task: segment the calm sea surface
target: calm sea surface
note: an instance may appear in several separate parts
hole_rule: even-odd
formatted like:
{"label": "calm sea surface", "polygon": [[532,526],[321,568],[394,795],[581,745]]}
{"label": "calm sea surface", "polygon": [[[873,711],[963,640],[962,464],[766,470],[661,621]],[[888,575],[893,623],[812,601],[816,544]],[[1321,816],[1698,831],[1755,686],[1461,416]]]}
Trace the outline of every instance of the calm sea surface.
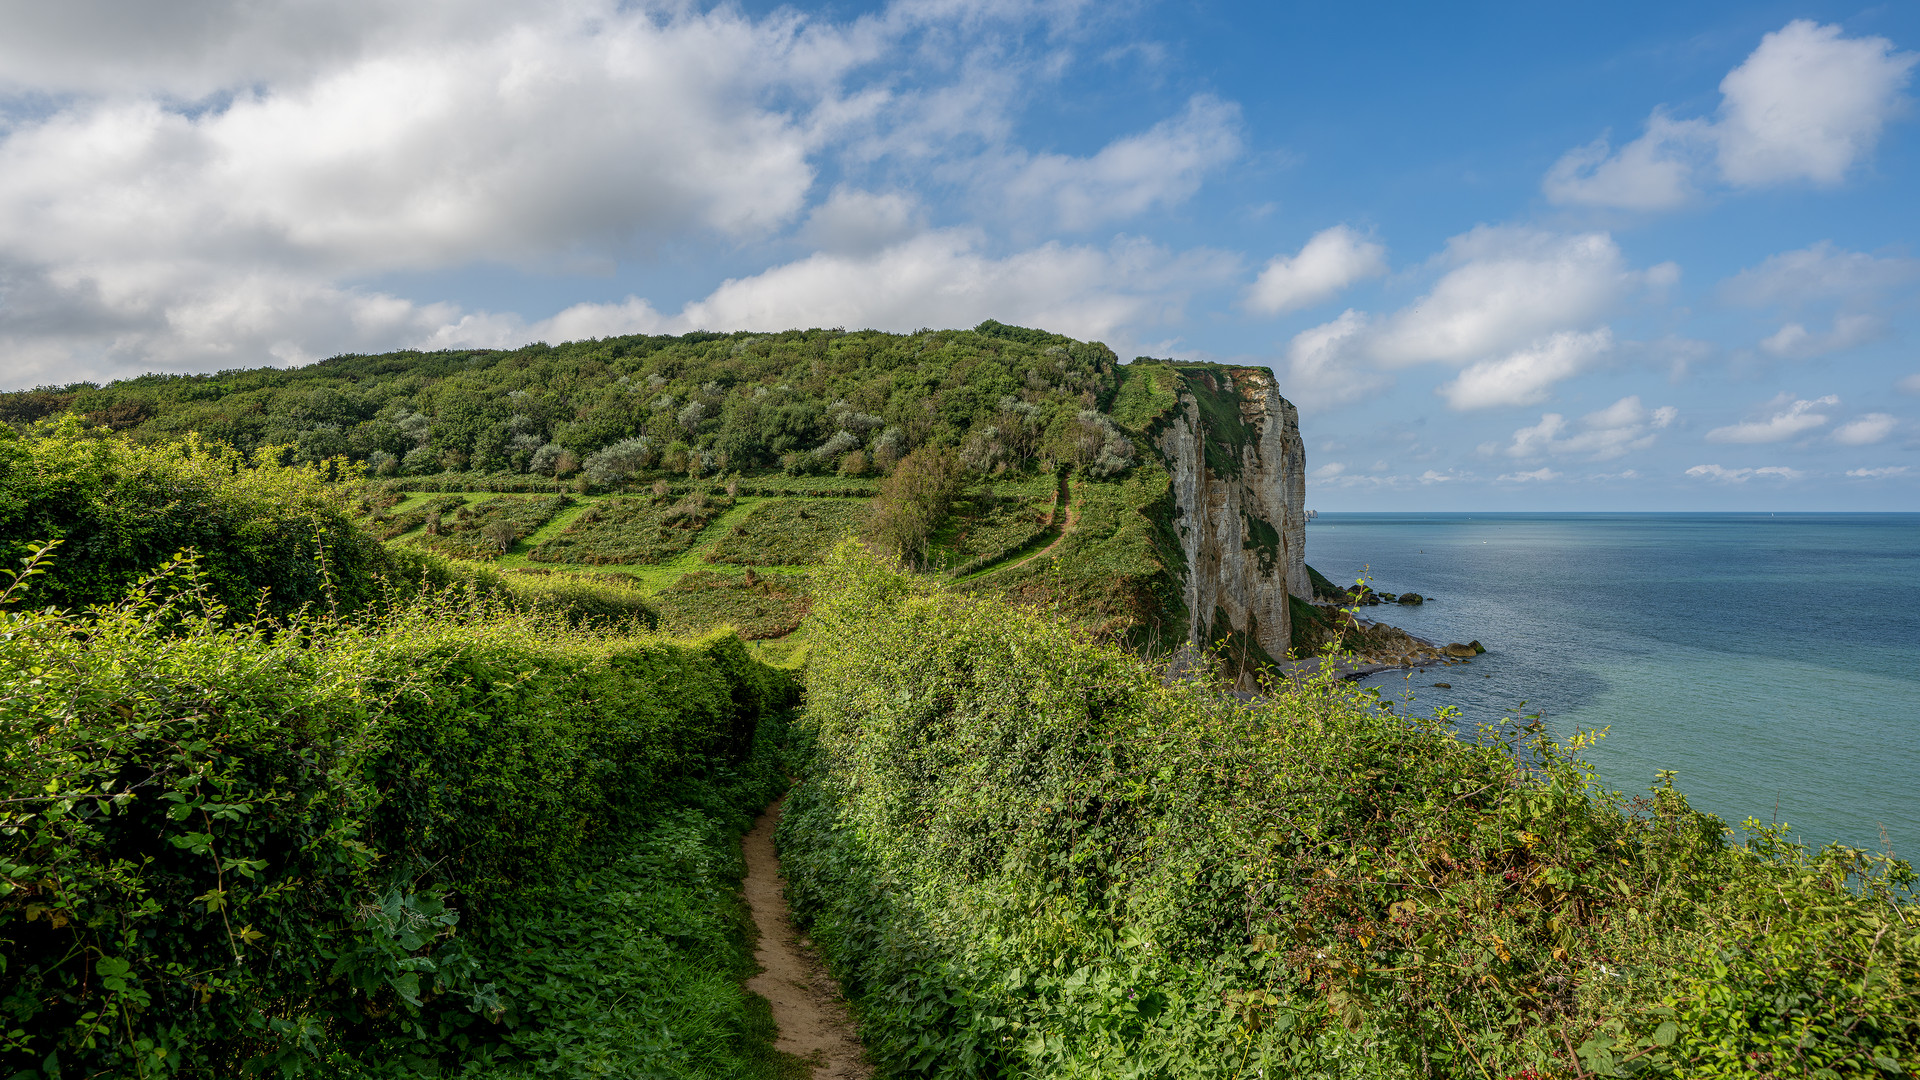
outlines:
{"label": "calm sea surface", "polygon": [[1470,664],[1369,677],[1385,696],[1413,695],[1417,709],[1456,705],[1465,723],[1538,710],[1560,735],[1577,728],[1612,729],[1590,756],[1607,786],[1632,793],[1650,786],[1656,770],[1672,768],[1693,804],[1737,824],[1746,817],[1788,822],[1804,841],[1882,848],[1882,831],[1902,858],[1920,858],[1920,514],[1322,514],[1307,530],[1308,563],[1342,585],[1365,573],[1377,589],[1438,597],[1422,608],[1373,607],[1364,612],[1441,643],[1478,639],[1491,650]]}

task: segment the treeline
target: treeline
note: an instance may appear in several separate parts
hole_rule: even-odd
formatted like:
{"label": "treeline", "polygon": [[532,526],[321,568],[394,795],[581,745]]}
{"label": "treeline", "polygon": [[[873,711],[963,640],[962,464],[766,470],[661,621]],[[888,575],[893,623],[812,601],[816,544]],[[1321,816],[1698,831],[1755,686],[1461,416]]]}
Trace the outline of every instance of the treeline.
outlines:
{"label": "treeline", "polygon": [[1920,1073],[1920,915],[1912,867],[1887,855],[1838,847],[1810,853],[1782,829],[1748,821],[1740,834],[1689,806],[1668,776],[1642,797],[1607,790],[1578,758],[1586,736],[1557,743],[1527,719],[1460,737],[1445,714],[1424,720],[1385,710],[1371,694],[1331,679],[1242,701],[1189,670],[1172,677],[1044,612],[932,588],[845,549],[825,572],[812,632],[834,646],[814,653],[803,730],[813,751],[778,832],[795,912],[851,997],[883,1074],[937,1077],[1601,1077],[1646,1076],[1910,1077]]}
{"label": "treeline", "polygon": [[1039,469],[1070,462],[1111,474],[1125,469],[1134,447],[1106,416],[1119,385],[1117,358],[1103,345],[989,321],[974,329],[895,334],[828,330],[617,338],[517,349],[342,356],[297,369],[260,368],[207,375],[149,375],[101,386],[85,383],[0,394],[0,420],[18,426],[68,413],[143,441],[175,440],[191,432],[249,454],[266,447],[288,447],[290,463],[315,463],[338,457],[364,464],[374,476],[425,476],[442,473],[584,479],[605,486],[655,472],[699,476],[780,469],[797,474],[879,475],[920,446],[948,447],[978,474]]}

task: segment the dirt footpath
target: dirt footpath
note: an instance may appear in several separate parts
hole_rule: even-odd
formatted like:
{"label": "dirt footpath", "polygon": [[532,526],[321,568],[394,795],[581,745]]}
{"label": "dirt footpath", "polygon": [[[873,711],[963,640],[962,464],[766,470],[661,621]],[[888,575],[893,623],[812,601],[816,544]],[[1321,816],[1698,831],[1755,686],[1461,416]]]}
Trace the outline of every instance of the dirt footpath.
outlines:
{"label": "dirt footpath", "polygon": [[808,943],[795,932],[783,894],[784,882],[772,837],[783,806],[775,803],[742,841],[747,869],[744,891],[760,936],[754,958],[763,970],[746,984],[748,989],[769,999],[779,1032],[777,1049],[812,1063],[814,1080],[866,1080],[872,1076],[845,1000]]}

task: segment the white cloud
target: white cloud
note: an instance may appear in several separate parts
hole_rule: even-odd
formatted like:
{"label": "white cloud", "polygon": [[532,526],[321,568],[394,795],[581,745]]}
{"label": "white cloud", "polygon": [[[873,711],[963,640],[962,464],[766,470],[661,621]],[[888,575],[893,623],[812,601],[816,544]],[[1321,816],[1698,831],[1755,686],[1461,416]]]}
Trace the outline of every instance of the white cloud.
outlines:
{"label": "white cloud", "polygon": [[1781,480],[1793,480],[1805,475],[1801,471],[1783,466],[1773,466],[1754,468],[1725,468],[1718,464],[1692,466],[1686,470],[1686,475],[1728,483],[1743,483],[1752,478],[1771,478]]}
{"label": "white cloud", "polygon": [[1837,25],[1822,26],[1804,18],[1764,37],[1760,46],[1720,83],[1723,100],[1718,128],[1720,169],[1727,180],[1739,187],[1804,179],[1826,185],[1838,184],[1855,162],[1871,152],[1887,119],[1902,103],[1901,93],[1920,54],[1893,52],[1893,42],[1881,37],[1843,38]]}
{"label": "white cloud", "polygon": [[1481,226],[1450,241],[1441,263],[1451,266],[1426,295],[1385,321],[1371,341],[1371,354],[1390,367],[1430,361],[1471,362],[1531,344],[1556,331],[1588,327],[1609,313],[1634,286],[1645,282],[1647,274],[1628,271],[1618,245],[1605,233],[1563,235],[1527,229]]}
{"label": "white cloud", "polygon": [[1874,468],[1861,468],[1846,471],[1845,476],[1861,479],[1878,479],[1904,475],[1910,471],[1909,466],[1890,466]]}
{"label": "white cloud", "polygon": [[[1232,259],[1208,251],[1177,256],[1139,242],[1092,248],[1034,243],[992,248],[975,233],[928,232],[915,189],[816,188],[823,162],[838,161],[842,176],[921,176],[956,187],[1005,183],[1011,160],[1057,218],[1080,226],[1178,202],[1240,148],[1237,106],[1200,96],[1181,114],[1085,158],[1024,154],[1010,140],[1020,101],[1063,76],[1080,0],[967,4],[906,0],[843,22],[782,8],[758,18],[732,7],[580,0],[546,7],[486,0],[380,5],[367,0],[195,0],[157,15],[138,5],[78,0],[68,5],[12,5],[0,43],[0,92],[14,108],[0,129],[0,341],[9,382],[286,362],[414,344],[505,344],[741,319],[918,327],[982,313],[1111,335],[1176,314],[1195,280],[1225,285]],[[573,306],[546,320],[412,299],[370,281],[479,266],[603,273],[678,245],[761,250],[788,234],[820,253],[723,284],[675,315],[642,300]],[[810,274],[862,294],[842,296],[800,280]]]}
{"label": "white cloud", "polygon": [[1776,254],[1726,280],[1719,289],[1729,302],[1754,307],[1776,306],[1795,307],[1819,299],[1850,299],[1875,294],[1920,277],[1920,260],[1903,257],[1882,257],[1839,249],[1829,241],[1822,241],[1807,248]]}
{"label": "white cloud", "polygon": [[1499,359],[1470,364],[1456,378],[1435,390],[1455,409],[1463,411],[1491,407],[1534,404],[1544,400],[1553,385],[1585,370],[1613,347],[1611,330],[1605,328],[1587,332],[1562,331]]}
{"label": "white cloud", "polygon": [[1364,366],[1360,345],[1366,326],[1365,315],[1350,309],[1333,321],[1301,332],[1290,341],[1286,354],[1287,372],[1282,391],[1294,402],[1310,407],[1329,407],[1355,401],[1384,389],[1391,380]]}
{"label": "white cloud", "polygon": [[555,340],[626,333],[676,333],[699,329],[784,329],[834,325],[907,331],[923,326],[971,326],[988,318],[1046,327],[1079,337],[1113,340],[1124,328],[1177,320],[1186,291],[1223,280],[1234,271],[1234,260],[1204,252],[1175,254],[1143,242],[1127,241],[1105,248],[1049,244],[998,258],[981,252],[979,235],[966,230],[939,230],[918,235],[874,252],[817,254],[751,276],[726,281],[706,297],[686,304],[676,315],[664,316],[643,300],[632,298],[621,304],[577,304],[544,323],[528,325],[477,314],[444,329],[431,340],[435,347],[497,345],[541,336]]}
{"label": "white cloud", "polygon": [[1344,224],[1317,233],[1294,256],[1277,256],[1270,260],[1246,295],[1246,307],[1260,314],[1273,315],[1324,302],[1358,281],[1387,273],[1384,246],[1368,241]]}
{"label": "white cloud", "polygon": [[1809,331],[1801,322],[1789,322],[1759,343],[1762,350],[1774,356],[1790,359],[1805,359],[1840,351],[1879,339],[1887,333],[1887,324],[1883,318],[1869,313],[1843,313],[1836,316],[1830,329],[1822,332]]}
{"label": "white cloud", "polygon": [[1894,431],[1899,424],[1898,418],[1886,413],[1875,412],[1865,414],[1843,424],[1833,432],[1833,439],[1840,444],[1857,446],[1874,444],[1883,440]]}
{"label": "white cloud", "polygon": [[1593,460],[1609,460],[1652,446],[1657,438],[1655,431],[1670,426],[1677,417],[1677,410],[1669,405],[1648,411],[1637,395],[1623,398],[1606,408],[1590,413],[1580,420],[1580,430],[1568,433],[1570,425],[1560,413],[1543,414],[1538,424],[1516,430],[1505,454],[1517,458],[1536,458],[1546,456],[1578,456]]}
{"label": "white cloud", "polygon": [[1911,394],[1920,394],[1920,373],[1914,373],[1901,378],[1896,385],[1900,391]]}
{"label": "white cloud", "polygon": [[1545,482],[1561,478],[1564,474],[1552,470],[1547,467],[1543,467],[1532,471],[1504,474],[1497,477],[1497,481],[1518,483],[1531,482]]}
{"label": "white cloud", "polygon": [[1335,462],[1329,462],[1318,467],[1311,473],[1311,478],[1315,480],[1329,480],[1346,472],[1347,468],[1343,463]]}
{"label": "white cloud", "polygon": [[1711,127],[1704,120],[1674,121],[1657,109],[1649,120],[1644,134],[1614,154],[1606,137],[1564,154],[1547,173],[1542,187],[1550,202],[1565,205],[1594,205],[1636,210],[1663,210],[1682,205],[1695,194],[1692,177],[1711,140]]}
{"label": "white cloud", "polygon": [[1013,207],[1045,207],[1058,226],[1076,231],[1185,201],[1197,191],[1207,171],[1236,158],[1241,151],[1239,106],[1202,94],[1191,99],[1186,114],[1159,123],[1148,131],[1116,140],[1091,157],[1081,158],[1046,153],[1016,160],[1003,187],[987,186],[991,196]]}
{"label": "white cloud", "polygon": [[1669,209],[1689,200],[1710,158],[1724,182],[1738,188],[1802,181],[1829,186],[1839,184],[1856,164],[1871,153],[1886,122],[1907,103],[1902,92],[1920,55],[1894,52],[1894,43],[1883,37],[1845,38],[1839,26],[1796,20],[1764,36],[1758,47],[1720,82],[1722,100],[1716,119],[1675,120],[1656,108],[1643,135],[1613,154],[1605,138],[1568,152],[1547,172],[1542,188],[1551,202],[1645,210]]}
{"label": "white cloud", "polygon": [[863,253],[878,250],[919,231],[922,217],[917,199],[909,194],[897,192],[875,193],[853,188],[837,187],[826,201],[812,210],[800,234],[804,241],[824,251]]}
{"label": "white cloud", "polygon": [[1779,442],[1807,433],[1828,423],[1829,416],[1812,411],[1818,407],[1838,405],[1839,398],[1830,395],[1815,399],[1786,401],[1783,396],[1771,405],[1779,410],[1761,419],[1713,429],[1705,435],[1708,442],[1754,444]]}

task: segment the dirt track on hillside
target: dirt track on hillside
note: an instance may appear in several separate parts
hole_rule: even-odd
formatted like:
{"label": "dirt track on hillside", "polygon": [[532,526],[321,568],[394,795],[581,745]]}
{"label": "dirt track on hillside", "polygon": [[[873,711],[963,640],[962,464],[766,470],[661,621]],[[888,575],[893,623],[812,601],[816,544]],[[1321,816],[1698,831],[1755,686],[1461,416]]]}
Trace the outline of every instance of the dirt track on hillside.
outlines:
{"label": "dirt track on hillside", "polygon": [[776,1049],[812,1063],[814,1080],[865,1080],[872,1076],[846,1002],[807,941],[793,927],[783,893],[785,884],[772,837],[781,814],[782,803],[776,803],[763,814],[742,843],[748,872],[743,886],[759,935],[754,959],[763,970],[746,984],[749,990],[768,998],[779,1033]]}

